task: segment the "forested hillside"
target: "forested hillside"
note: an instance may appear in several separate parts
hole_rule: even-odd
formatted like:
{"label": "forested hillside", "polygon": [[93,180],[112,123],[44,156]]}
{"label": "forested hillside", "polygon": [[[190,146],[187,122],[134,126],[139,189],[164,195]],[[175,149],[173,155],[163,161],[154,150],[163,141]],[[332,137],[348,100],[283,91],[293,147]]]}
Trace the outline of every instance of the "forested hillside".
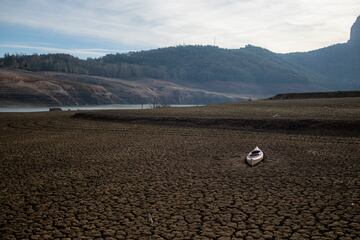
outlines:
{"label": "forested hillside", "polygon": [[125,62],[119,63],[104,63],[101,58],[95,59],[88,58],[86,61],[72,56],[68,54],[48,54],[36,55],[38,54],[30,55],[12,55],[6,54],[2,60],[4,67],[17,68],[32,71],[53,71],[67,73],[73,73],[93,75],[103,76],[107,77],[136,78],[148,77],[153,78],[163,78],[166,72],[162,72],[158,69],[148,66],[142,66],[135,64],[129,64]]}
{"label": "forested hillside", "polygon": [[265,49],[249,45],[239,49],[226,49],[213,46],[180,46],[163,48],[145,51],[111,54],[99,58],[83,60],[67,54],[19,55],[6,55],[0,59],[0,66],[4,69],[19,69],[34,72],[42,72],[46,71],[107,77],[120,80],[137,81],[148,79],[158,80],[178,84],[183,87],[198,89],[220,93],[233,94],[250,97],[266,97],[277,93],[292,92],[339,90],[360,89],[360,18],[358,18],[351,30],[351,37],[347,43],[339,44],[318,50],[302,53],[277,54]]}
{"label": "forested hillside", "polygon": [[33,71],[56,71],[60,72],[86,74],[110,77],[129,78],[133,79],[146,77],[150,78],[167,79],[178,81],[195,82],[204,82],[212,80],[254,82],[258,83],[265,82],[280,82],[284,83],[303,82],[308,81],[308,76],[294,66],[281,59],[279,56],[267,50],[256,47],[250,46],[240,49],[226,49],[210,46],[178,46],[147,51],[135,52],[124,54],[110,54],[98,59],[92,59],[82,60],[67,54],[23,55],[5,55],[3,61],[6,67],[18,68]]}
{"label": "forested hillside", "polygon": [[296,90],[288,86],[298,86],[300,90],[310,89],[312,76],[268,50],[252,46],[239,49],[226,49],[210,46],[178,46],[147,51],[135,52],[124,54],[112,54],[96,59],[82,60],[67,54],[54,54],[23,56],[19,55],[6,55],[3,60],[3,66],[10,68],[17,68],[32,71],[51,71],[92,75],[133,80],[148,78],[165,80],[215,91],[219,89],[223,92],[242,93],[258,95],[271,94],[279,91]]}

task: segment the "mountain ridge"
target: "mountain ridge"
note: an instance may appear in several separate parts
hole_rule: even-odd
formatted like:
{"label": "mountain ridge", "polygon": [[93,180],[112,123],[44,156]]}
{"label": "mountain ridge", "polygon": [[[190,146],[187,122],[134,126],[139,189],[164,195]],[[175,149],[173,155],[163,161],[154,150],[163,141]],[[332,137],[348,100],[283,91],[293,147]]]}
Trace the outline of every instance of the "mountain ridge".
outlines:
{"label": "mountain ridge", "polygon": [[34,73],[48,71],[70,74],[68,77],[72,79],[71,74],[79,74],[117,79],[125,79],[129,81],[136,82],[146,79],[155,79],[179,85],[185,88],[240,96],[261,97],[267,97],[278,93],[360,89],[360,16],[351,28],[349,42],[338,44],[312,51],[283,54],[275,53],[263,48],[250,45],[239,49],[227,49],[214,46],[204,46],[196,45],[169,47],[123,54],[109,54],[99,58],[83,60],[67,54],[24,55],[5,55],[0,61],[0,67],[10,69],[20,69],[30,71]]}
{"label": "mountain ridge", "polygon": [[349,43],[356,44],[360,44],[360,15],[356,20],[354,24],[353,24],[351,28],[350,35]]}

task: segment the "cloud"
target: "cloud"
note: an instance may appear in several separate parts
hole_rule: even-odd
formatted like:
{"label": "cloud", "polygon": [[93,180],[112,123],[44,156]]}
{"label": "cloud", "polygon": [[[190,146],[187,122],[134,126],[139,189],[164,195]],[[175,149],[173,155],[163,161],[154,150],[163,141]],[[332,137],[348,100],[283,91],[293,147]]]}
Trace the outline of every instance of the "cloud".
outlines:
{"label": "cloud", "polygon": [[215,37],[218,45],[228,48],[236,48],[249,44],[259,45],[278,52],[303,51],[322,47],[330,44],[347,40],[351,24],[355,21],[360,9],[360,1],[356,0],[291,0],[184,0],[180,1],[168,0],[124,0],[120,1],[112,0],[104,1],[90,0],[86,1],[74,0],[57,1],[53,0],[1,0],[2,10],[0,14],[0,22],[15,24],[50,30],[83,38],[91,38],[100,41],[105,40],[131,47],[135,49],[159,47],[182,44],[212,44]]}

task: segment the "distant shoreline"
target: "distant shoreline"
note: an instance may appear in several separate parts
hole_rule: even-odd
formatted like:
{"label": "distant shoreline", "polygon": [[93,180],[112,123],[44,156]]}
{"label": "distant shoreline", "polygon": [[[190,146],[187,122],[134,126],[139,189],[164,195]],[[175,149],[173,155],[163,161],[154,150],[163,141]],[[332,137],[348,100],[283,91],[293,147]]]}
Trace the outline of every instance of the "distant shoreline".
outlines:
{"label": "distant shoreline", "polygon": [[[132,110],[150,109],[154,108],[154,104],[109,104],[107,105],[93,105],[71,106],[56,106],[56,108],[61,108],[62,111],[80,111],[84,110],[88,111],[95,110],[129,110],[134,109]],[[50,108],[54,108],[51,106],[27,106],[29,105],[24,106],[18,105],[20,106],[0,106],[0,113],[21,112],[48,112]],[[205,106],[201,104],[194,105],[188,104],[190,105],[184,104],[171,104],[164,106],[155,106],[158,107],[188,107]]]}
{"label": "distant shoreline", "polygon": [[356,97],[360,97],[360,90],[356,90],[352,91],[339,91],[319,92],[314,92],[294,93],[288,93],[278,94],[268,99],[272,100],[276,100],[297,99],[307,99],[328,98],[339,98]]}

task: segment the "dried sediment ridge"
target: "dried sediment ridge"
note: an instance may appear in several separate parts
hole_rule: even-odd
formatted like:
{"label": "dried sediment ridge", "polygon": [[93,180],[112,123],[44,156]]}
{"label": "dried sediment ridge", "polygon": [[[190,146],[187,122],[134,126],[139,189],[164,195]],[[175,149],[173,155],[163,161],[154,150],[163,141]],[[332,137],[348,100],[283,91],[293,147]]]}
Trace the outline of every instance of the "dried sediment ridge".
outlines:
{"label": "dried sediment ridge", "polygon": [[278,132],[298,134],[323,135],[359,136],[359,131],[353,131],[360,128],[360,98],[356,97],[350,97],[348,98],[310,99],[280,100],[275,101],[271,100],[260,101],[244,102],[234,104],[214,105],[204,107],[186,108],[163,108],[140,111],[135,110],[127,111],[101,111],[83,112],[75,113],[73,117],[77,118],[134,123],[142,123],[173,126],[180,126],[242,130],[255,131]]}
{"label": "dried sediment ridge", "polygon": [[157,124],[173,126],[205,127],[225,129],[255,130],[262,131],[277,131],[313,134],[317,134],[321,133],[327,135],[337,134],[353,136],[360,136],[360,133],[353,129],[360,129],[360,121],[356,120],[350,120],[346,121],[342,120],[328,120],[302,119],[298,120],[292,119],[253,119],[231,118],[211,118],[207,117],[197,118],[193,117],[157,116],[125,116],[102,113],[83,112],[72,115],[74,118],[78,118],[107,121],[112,121],[132,123],[140,123]]}

